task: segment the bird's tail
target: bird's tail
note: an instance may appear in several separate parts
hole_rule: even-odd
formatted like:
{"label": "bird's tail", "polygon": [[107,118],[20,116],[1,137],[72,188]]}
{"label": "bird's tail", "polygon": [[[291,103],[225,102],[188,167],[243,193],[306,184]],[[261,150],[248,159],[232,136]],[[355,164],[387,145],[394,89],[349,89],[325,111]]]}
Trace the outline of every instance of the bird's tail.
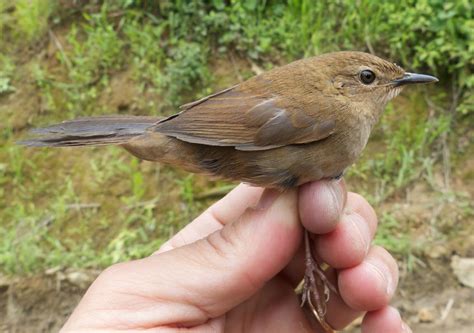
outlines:
{"label": "bird's tail", "polygon": [[19,144],[30,146],[45,146],[62,147],[79,146],[102,145],[113,145],[124,144],[134,137],[144,134],[146,130],[160,119],[156,117],[134,116],[106,116],[98,117],[84,118],[68,121],[42,128],[34,129],[30,132],[36,136],[19,142]]}

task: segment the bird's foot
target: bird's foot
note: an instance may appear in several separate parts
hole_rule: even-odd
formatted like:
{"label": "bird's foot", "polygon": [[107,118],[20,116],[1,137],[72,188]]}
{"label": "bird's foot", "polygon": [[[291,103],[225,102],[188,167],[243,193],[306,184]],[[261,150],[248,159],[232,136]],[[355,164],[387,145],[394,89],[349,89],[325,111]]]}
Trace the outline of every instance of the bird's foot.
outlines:
{"label": "bird's foot", "polygon": [[325,319],[327,307],[331,291],[337,294],[337,290],[327,278],[325,275],[323,270],[313,257],[311,243],[312,243],[309,235],[309,231],[305,230],[305,260],[306,268],[303,286],[301,306],[307,305],[318,322],[325,331],[327,333],[334,332]]}

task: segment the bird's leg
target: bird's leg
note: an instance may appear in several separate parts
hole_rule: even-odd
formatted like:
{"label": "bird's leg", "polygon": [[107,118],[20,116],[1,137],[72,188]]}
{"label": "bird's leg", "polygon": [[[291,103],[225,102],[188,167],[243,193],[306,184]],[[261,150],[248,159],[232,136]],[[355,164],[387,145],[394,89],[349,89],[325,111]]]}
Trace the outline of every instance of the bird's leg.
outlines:
{"label": "bird's leg", "polygon": [[306,268],[303,287],[301,307],[307,303],[311,311],[324,330],[328,333],[333,332],[332,328],[327,323],[325,320],[326,310],[326,304],[329,300],[330,290],[337,294],[336,288],[329,282],[320,266],[315,259],[312,252],[312,241],[308,232],[305,228],[304,234],[305,246],[305,262]]}

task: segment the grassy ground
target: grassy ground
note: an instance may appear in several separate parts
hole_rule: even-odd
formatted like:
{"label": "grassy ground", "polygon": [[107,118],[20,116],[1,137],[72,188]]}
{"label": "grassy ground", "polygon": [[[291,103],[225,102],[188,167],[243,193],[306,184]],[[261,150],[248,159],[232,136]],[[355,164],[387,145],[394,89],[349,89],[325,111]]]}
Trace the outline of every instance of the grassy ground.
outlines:
{"label": "grassy ground", "polygon": [[[27,149],[13,144],[31,127],[80,116],[114,114],[166,115],[175,112],[176,106],[238,82],[260,71],[301,57],[339,49],[353,49],[373,52],[391,59],[408,69],[428,72],[442,77],[440,85],[410,89],[390,105],[367,150],[346,177],[351,189],[363,193],[377,208],[382,222],[377,241],[392,250],[411,267],[425,247],[462,236],[466,229],[453,227],[458,221],[473,220],[472,187],[474,176],[472,161],[472,98],[473,74],[472,5],[467,1],[419,1],[410,7],[411,1],[386,2],[370,1],[347,2],[275,1],[212,1],[212,5],[199,1],[153,2],[109,1],[69,5],[62,2],[17,0],[13,2],[0,2],[0,113],[1,117],[0,180],[0,270],[9,274],[30,274],[54,267],[103,267],[115,262],[147,255],[229,188],[230,184],[192,175],[166,167],[137,160],[117,148],[67,149]],[[396,204],[408,200],[406,194],[414,190],[442,209],[457,212],[452,216],[441,209],[426,229],[418,217],[401,216]],[[425,230],[416,236],[414,230]]]}

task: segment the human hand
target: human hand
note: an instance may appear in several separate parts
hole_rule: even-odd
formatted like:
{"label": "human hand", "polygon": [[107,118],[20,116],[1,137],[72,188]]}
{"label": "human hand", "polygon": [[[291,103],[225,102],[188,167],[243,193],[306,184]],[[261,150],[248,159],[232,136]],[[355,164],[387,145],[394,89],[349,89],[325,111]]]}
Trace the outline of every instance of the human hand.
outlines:
{"label": "human hand", "polygon": [[319,181],[282,193],[244,185],[240,185],[178,233],[150,257],[114,265],[105,270],[91,286],[63,328],[63,332],[76,330],[131,331],[135,330],[168,331],[173,332],[185,328],[198,332],[319,332],[317,326],[306,315],[294,290],[305,274],[301,223],[315,235],[315,253],[333,268],[328,274],[339,288],[339,295],[331,295],[326,316],[328,323],[336,329],[342,329],[359,316],[364,315],[361,332],[411,332],[402,321],[397,311],[387,305],[396,290],[398,271],[395,260],[382,248],[370,245],[377,223],[375,213],[365,199],[355,193],[346,193],[343,181]]}

